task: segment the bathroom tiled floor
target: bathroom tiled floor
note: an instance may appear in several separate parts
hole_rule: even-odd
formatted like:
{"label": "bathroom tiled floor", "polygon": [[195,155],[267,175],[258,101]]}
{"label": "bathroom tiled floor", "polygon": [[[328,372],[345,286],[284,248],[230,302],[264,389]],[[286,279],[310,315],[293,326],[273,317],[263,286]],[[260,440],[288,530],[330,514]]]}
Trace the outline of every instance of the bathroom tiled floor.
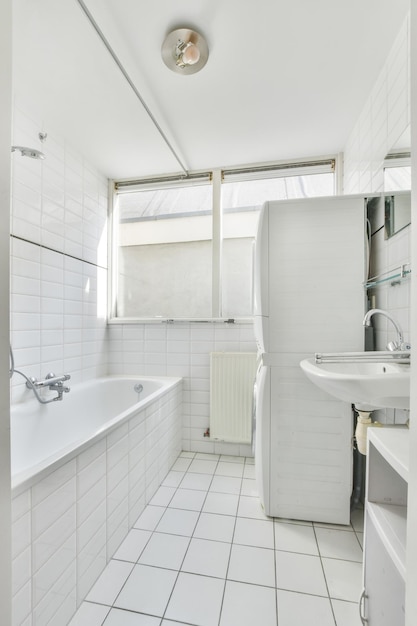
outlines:
{"label": "bathroom tiled floor", "polygon": [[71,626],[249,626],[360,626],[357,602],[361,591],[362,527],[362,511],[354,511],[351,527],[268,519],[262,511],[256,491],[253,459],[183,452],[162,485],[108,565],[71,622]]}

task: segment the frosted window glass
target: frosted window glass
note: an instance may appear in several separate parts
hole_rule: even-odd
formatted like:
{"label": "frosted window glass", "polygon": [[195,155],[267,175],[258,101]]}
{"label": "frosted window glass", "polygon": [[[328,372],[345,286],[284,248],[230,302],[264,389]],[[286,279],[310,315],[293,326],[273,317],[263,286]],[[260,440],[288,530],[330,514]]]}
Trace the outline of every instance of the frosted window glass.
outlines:
{"label": "frosted window glass", "polygon": [[221,267],[222,285],[222,316],[226,318],[248,317],[253,314],[252,301],[253,297],[254,255],[254,246],[260,209],[265,201],[330,195],[334,195],[334,177],[333,173],[306,175],[224,183],[222,187],[223,231],[222,263]]}
{"label": "frosted window glass", "polygon": [[212,280],[212,197],[211,185],[192,186],[138,191],[119,194],[119,219],[117,273],[117,317],[158,318],[211,318]]}

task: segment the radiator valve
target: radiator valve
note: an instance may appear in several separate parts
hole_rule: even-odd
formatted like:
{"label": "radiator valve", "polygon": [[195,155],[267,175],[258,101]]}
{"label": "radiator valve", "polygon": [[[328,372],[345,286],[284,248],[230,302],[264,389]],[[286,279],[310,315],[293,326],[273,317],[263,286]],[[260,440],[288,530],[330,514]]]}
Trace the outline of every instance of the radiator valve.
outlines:
{"label": "radiator valve", "polygon": [[204,437],[210,437],[210,430],[208,427],[204,433]]}

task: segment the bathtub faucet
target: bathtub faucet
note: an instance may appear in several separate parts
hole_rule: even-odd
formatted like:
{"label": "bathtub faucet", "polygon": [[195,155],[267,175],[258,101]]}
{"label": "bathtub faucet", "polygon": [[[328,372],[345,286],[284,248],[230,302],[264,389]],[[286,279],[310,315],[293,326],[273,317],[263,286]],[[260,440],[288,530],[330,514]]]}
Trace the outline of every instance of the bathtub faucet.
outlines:
{"label": "bathtub faucet", "polygon": [[65,374],[61,376],[57,376],[51,372],[46,375],[44,380],[37,380],[36,378],[32,377],[26,382],[26,386],[34,391],[39,400],[38,394],[36,393],[37,389],[46,387],[50,389],[49,390],[58,392],[56,396],[50,400],[44,401],[44,403],[49,402],[55,401],[59,401],[63,399],[63,394],[69,392],[70,388],[63,383],[71,378],[70,374]]}

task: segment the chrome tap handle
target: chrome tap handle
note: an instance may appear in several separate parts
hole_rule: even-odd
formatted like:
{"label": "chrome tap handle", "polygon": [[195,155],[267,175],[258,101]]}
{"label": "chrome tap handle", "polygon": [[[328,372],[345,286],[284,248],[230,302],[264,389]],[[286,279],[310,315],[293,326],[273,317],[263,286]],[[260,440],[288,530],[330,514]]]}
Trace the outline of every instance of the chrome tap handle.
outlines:
{"label": "chrome tap handle", "polygon": [[45,380],[34,382],[35,386],[40,387],[52,386],[63,382],[69,380],[71,376],[67,374],[60,376],[55,376],[55,374],[51,373],[50,373],[46,375]]}

